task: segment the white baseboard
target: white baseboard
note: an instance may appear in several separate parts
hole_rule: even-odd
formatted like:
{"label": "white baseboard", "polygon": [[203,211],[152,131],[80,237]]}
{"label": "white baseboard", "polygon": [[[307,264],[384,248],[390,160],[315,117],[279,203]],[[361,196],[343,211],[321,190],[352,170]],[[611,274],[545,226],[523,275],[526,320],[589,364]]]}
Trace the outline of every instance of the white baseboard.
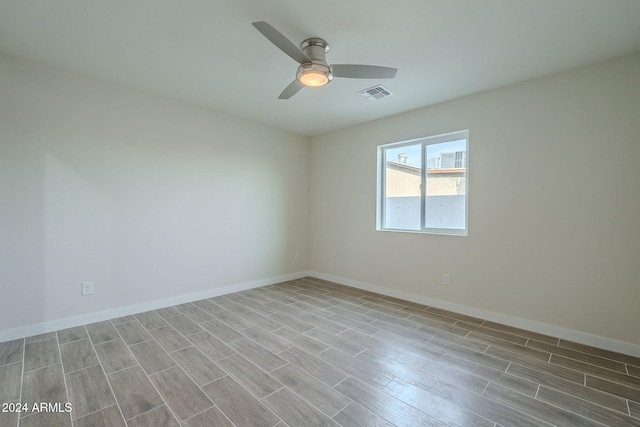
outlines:
{"label": "white baseboard", "polygon": [[31,336],[111,319],[176,305],[251,289],[309,276],[308,272],[298,272],[291,274],[254,281],[217,288],[202,292],[192,293],[164,299],[97,312],[41,323],[26,326],[8,330],[0,331],[0,343]]}
{"label": "white baseboard", "polygon": [[312,277],[337,283],[356,288],[361,289],[426,305],[495,322],[514,327],[555,337],[598,348],[634,356],[640,358],[640,345],[630,343],[573,330],[498,313],[450,302],[421,296],[398,290],[378,286],[354,280],[317,272],[311,271],[307,274]]}
{"label": "white baseboard", "polygon": [[0,342],[4,342],[68,328],[162,308],[270,285],[286,281],[299,279],[308,276],[390,296],[499,323],[599,348],[633,356],[640,357],[640,345],[634,344],[551,325],[472,307],[413,294],[406,292],[378,286],[367,283],[313,271],[303,271],[286,275],[212,289],[202,292],[187,294],[165,299],[111,309],[103,311],[0,331]]}

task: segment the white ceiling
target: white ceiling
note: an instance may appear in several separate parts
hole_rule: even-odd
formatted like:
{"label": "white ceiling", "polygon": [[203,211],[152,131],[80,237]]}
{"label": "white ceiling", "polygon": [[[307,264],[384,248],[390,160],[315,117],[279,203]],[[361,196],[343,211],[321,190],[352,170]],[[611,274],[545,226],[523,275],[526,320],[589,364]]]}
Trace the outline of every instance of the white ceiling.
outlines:
{"label": "white ceiling", "polygon": [[[306,135],[315,135],[528,79],[640,51],[640,0],[186,0],[0,0],[0,52],[222,111]],[[297,64],[268,41],[250,23],[264,19],[297,44],[307,37],[323,37],[332,46],[327,58],[330,63],[355,63],[398,67],[397,77],[391,80],[337,79],[322,89],[305,89],[289,100],[277,100],[279,93],[294,79]],[[355,92],[381,83],[395,95],[378,101],[368,101]]]}

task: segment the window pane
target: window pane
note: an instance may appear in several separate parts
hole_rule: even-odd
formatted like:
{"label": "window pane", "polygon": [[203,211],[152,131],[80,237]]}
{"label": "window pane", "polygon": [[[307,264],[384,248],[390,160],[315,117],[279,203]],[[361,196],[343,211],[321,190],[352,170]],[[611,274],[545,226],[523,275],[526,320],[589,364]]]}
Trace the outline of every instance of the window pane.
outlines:
{"label": "window pane", "polygon": [[468,130],[460,131],[378,146],[378,172],[376,214],[376,230],[405,231],[422,233],[467,236],[468,137]]}
{"label": "window pane", "polygon": [[466,139],[441,143],[425,145],[427,167],[425,209],[424,215],[425,219],[425,228],[452,229],[466,229]]}
{"label": "window pane", "polygon": [[420,230],[421,200],[421,187],[422,161],[421,144],[385,149],[385,187],[384,228],[412,230]]}

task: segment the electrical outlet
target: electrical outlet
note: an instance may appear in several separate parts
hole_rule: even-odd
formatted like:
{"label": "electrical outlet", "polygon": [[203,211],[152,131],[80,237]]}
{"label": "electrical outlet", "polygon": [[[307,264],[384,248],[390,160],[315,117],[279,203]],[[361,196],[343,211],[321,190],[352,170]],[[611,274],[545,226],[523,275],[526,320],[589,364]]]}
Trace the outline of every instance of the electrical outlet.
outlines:
{"label": "electrical outlet", "polygon": [[447,286],[451,285],[450,284],[450,275],[447,273],[443,273],[442,278],[442,285]]}
{"label": "electrical outlet", "polygon": [[81,295],[85,296],[86,295],[90,295],[94,293],[94,282],[89,281],[87,282],[82,282]]}
{"label": "electrical outlet", "polygon": [[294,257],[294,261],[297,262],[301,261],[300,260],[300,255],[299,253],[295,253]]}

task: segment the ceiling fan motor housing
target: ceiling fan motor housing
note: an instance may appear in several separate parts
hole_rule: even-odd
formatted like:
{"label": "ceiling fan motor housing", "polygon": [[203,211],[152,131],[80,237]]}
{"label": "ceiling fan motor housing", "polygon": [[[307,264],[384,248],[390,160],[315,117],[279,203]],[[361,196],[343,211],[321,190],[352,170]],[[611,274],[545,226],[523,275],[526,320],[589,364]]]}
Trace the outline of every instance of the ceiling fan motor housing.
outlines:
{"label": "ceiling fan motor housing", "polygon": [[318,38],[308,38],[303,41],[300,46],[301,50],[312,60],[316,59],[319,60],[326,61],[326,53],[328,53],[330,49],[328,43],[324,39]]}
{"label": "ceiling fan motor housing", "polygon": [[318,38],[311,38],[304,40],[299,47],[312,62],[303,63],[297,68],[296,79],[306,85],[311,85],[305,81],[304,75],[308,77],[312,75],[316,76],[320,75],[325,77],[326,79],[322,79],[316,83],[312,83],[311,86],[322,86],[330,82],[333,78],[331,67],[326,61],[326,54],[329,50],[329,45],[325,40]]}

